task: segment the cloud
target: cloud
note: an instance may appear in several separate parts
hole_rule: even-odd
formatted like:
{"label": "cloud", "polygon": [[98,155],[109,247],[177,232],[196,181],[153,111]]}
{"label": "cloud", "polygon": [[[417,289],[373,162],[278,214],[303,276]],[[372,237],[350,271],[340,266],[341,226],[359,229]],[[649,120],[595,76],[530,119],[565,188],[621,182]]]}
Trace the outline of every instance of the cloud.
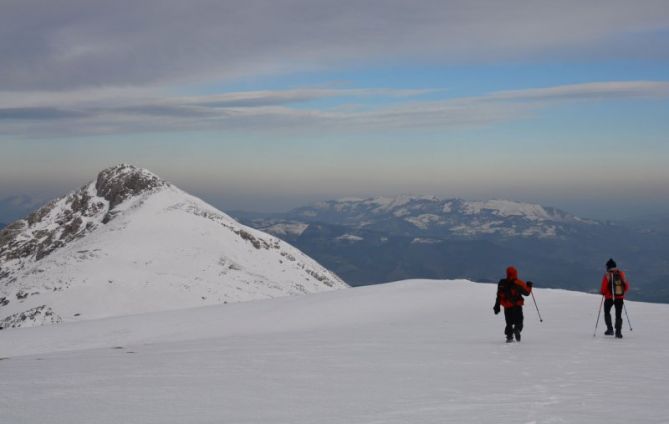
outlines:
{"label": "cloud", "polygon": [[109,86],[117,87],[176,84],[186,82],[229,79],[286,72],[329,69],[370,64],[419,60],[449,64],[500,60],[603,57],[621,59],[641,57],[666,61],[669,57],[669,39],[655,36],[650,44],[648,38],[669,29],[669,10],[665,0],[565,0],[561,1],[489,0],[338,0],[191,0],[147,0],[139,2],[131,0],[54,0],[37,4],[20,0],[4,0],[0,17],[0,86],[6,90],[17,91]]}
{"label": "cloud", "polygon": [[[114,97],[106,90],[98,97],[89,90],[86,100],[72,95],[66,102],[56,96],[32,94],[33,105],[22,99],[16,99],[22,106],[0,109],[0,133],[30,137],[111,134],[156,131],[221,130],[269,131],[286,130],[304,132],[327,131],[372,131],[381,129],[432,126],[446,127],[468,125],[483,125],[509,118],[524,106],[503,106],[471,99],[458,99],[442,101],[426,101],[421,97],[426,94],[443,94],[441,90],[411,89],[354,89],[305,88],[289,90],[238,92],[211,95],[180,97]],[[305,103],[323,101],[338,98],[338,105]],[[9,100],[10,96],[0,94],[0,99]],[[370,105],[365,102],[371,99],[378,101]]]}
{"label": "cloud", "polygon": [[[272,132],[282,130],[302,133],[380,131],[399,129],[478,127],[522,118],[536,110],[547,107],[556,102],[634,98],[669,98],[669,81],[611,81],[507,91],[499,91],[476,97],[444,98],[440,100],[427,100],[423,95],[447,94],[437,90],[357,89],[310,88],[287,90],[238,92],[198,96],[176,97],[145,97],[113,95],[105,89],[97,96],[89,90],[86,99],[73,95],[65,102],[54,96],[32,94],[33,106],[24,99],[16,99],[22,106],[0,109],[0,133],[27,137],[88,135],[200,130]],[[338,99],[338,107],[318,102],[334,98]],[[9,96],[0,94],[0,99],[8,100]],[[371,98],[382,101],[366,103]]]}
{"label": "cloud", "polygon": [[557,86],[553,87],[532,89],[501,91],[492,94],[488,97],[493,100],[509,100],[528,101],[537,100],[541,101],[556,100],[585,100],[615,98],[626,98],[643,97],[647,98],[658,97],[669,97],[669,81],[614,81],[612,82],[598,82]]}
{"label": "cloud", "polygon": [[86,113],[81,111],[64,109],[53,107],[20,107],[16,108],[0,108],[0,121],[7,120],[49,120],[60,119],[79,118],[89,115]]}
{"label": "cloud", "polygon": [[175,100],[179,102],[212,107],[244,107],[263,106],[282,105],[336,97],[409,97],[436,92],[441,90],[413,89],[345,89],[313,88],[303,88],[299,89],[270,91],[251,91],[194,97],[186,97]]}

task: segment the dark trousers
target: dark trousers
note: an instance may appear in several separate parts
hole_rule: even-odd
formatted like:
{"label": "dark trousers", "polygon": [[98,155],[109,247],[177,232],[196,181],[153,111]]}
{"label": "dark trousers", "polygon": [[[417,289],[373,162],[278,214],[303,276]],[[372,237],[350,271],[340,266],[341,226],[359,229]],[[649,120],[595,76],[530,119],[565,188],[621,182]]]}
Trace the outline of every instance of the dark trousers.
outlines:
{"label": "dark trousers", "polygon": [[519,334],[523,328],[523,311],[522,306],[513,306],[515,307],[505,308],[504,311],[505,319],[506,323],[505,332],[507,338],[511,338],[516,330]]}
{"label": "dark trousers", "polygon": [[615,328],[616,332],[620,332],[622,328],[623,320],[622,322],[623,303],[623,299],[606,299],[604,303],[604,317],[607,329],[612,329],[611,309],[615,304]]}

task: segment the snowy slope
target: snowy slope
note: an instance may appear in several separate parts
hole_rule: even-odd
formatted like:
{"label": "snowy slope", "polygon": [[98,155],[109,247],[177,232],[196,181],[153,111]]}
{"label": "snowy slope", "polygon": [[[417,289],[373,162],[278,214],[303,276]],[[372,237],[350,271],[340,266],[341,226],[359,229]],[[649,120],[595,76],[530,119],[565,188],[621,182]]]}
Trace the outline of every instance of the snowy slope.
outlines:
{"label": "snowy slope", "polygon": [[0,389],[0,407],[4,423],[286,423],[295,424],[476,423],[667,423],[669,408],[665,395],[669,378],[669,334],[665,331],[669,306],[626,302],[635,331],[625,329],[622,341],[603,336],[601,322],[597,337],[592,335],[600,297],[558,290],[534,290],[545,322],[539,323],[532,304],[525,307],[526,327],[522,344],[504,344],[503,317],[491,314],[495,286],[458,281],[434,281],[416,280],[294,297],[30,328],[0,331],[0,336]]}
{"label": "snowy slope", "polygon": [[241,225],[223,213],[145,170],[122,164],[102,172],[95,181],[39,210],[26,219],[16,222],[0,233],[0,327],[27,326],[145,312],[302,294],[347,287],[345,283],[298,250],[274,237]]}

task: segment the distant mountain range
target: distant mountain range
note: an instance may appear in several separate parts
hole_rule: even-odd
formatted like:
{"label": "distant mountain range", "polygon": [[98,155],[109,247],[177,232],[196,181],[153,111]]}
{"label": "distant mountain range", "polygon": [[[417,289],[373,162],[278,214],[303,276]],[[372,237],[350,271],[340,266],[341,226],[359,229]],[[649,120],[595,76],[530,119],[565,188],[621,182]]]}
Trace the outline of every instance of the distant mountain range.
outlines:
{"label": "distant mountain range", "polygon": [[611,256],[627,271],[632,281],[631,298],[648,301],[669,302],[669,264],[666,260],[666,253],[669,249],[669,233],[661,230],[660,226],[646,223],[622,224],[583,219],[555,208],[506,200],[468,201],[460,199],[440,199],[434,196],[400,196],[362,199],[352,198],[321,202],[280,214],[262,214],[243,212],[230,212],[241,222],[284,239],[308,254],[352,284],[361,285],[411,278],[465,278],[477,281],[496,281],[501,278],[507,265],[514,264],[519,268],[522,278],[533,280],[540,286],[572,289],[589,292],[597,291],[604,271],[604,264]]}
{"label": "distant mountain range", "polygon": [[148,171],[128,165],[120,165],[102,171],[95,180],[59,199],[54,200],[23,219],[13,222],[0,231],[0,328],[21,327],[164,310],[303,294],[349,287],[346,283],[295,248],[275,237],[244,226],[201,200],[186,193]]}
{"label": "distant mountain range", "polygon": [[[458,199],[440,199],[434,196],[400,196],[362,199],[352,198],[321,202],[278,214],[229,212],[244,224],[277,237],[295,246],[352,285],[365,285],[411,278],[464,278],[476,281],[496,281],[501,277],[506,266],[512,263],[518,267],[522,278],[535,281],[538,286],[570,289],[589,292],[597,291],[607,258],[613,257],[628,274],[632,282],[631,299],[669,303],[669,264],[665,258],[669,248],[669,216],[659,215],[623,223],[613,223],[581,218],[561,210],[539,205],[505,200],[469,201]],[[54,202],[0,232],[0,297],[15,298],[19,290],[17,281],[46,281],[64,272],[56,264],[70,267],[93,259],[77,259],[70,246],[98,237],[88,237],[88,233],[102,234],[101,229],[112,228],[117,214],[125,216],[135,209],[119,209],[126,200],[143,204],[157,192],[179,190],[156,177],[158,185],[135,193],[117,205],[115,190],[130,193],[148,171],[122,167],[135,177],[122,180],[129,186],[100,194],[97,187],[89,185],[55,202],[64,205],[53,209]],[[18,239],[22,242],[13,252],[24,250],[24,256],[12,266],[12,276],[6,275],[10,267],[7,261],[8,246],[16,244]],[[198,204],[195,210],[214,210],[211,206],[180,191],[183,197],[172,205]],[[99,198],[102,203],[100,212],[84,212],[80,202]],[[239,234],[256,234],[215,209],[213,213],[234,228],[243,228]],[[176,232],[193,233],[197,228],[186,222],[167,223],[177,228]],[[201,294],[199,303],[226,301],[225,296]],[[60,255],[71,255],[75,258],[53,263],[48,270],[41,267]],[[212,275],[202,276],[195,270],[188,270],[197,276],[189,279],[184,273],[182,280],[215,279]],[[0,302],[0,320],[10,311]],[[144,252],[160,248],[154,243],[147,243]],[[64,319],[68,319],[68,313],[81,314],[80,310],[62,313]],[[184,261],[175,256],[171,268]],[[188,243],[199,247],[200,241],[189,239]],[[266,282],[275,279],[275,275],[266,274]],[[125,242],[119,242],[118,250],[125,250]],[[57,232],[41,233],[48,227]],[[155,230],[150,218],[146,225]],[[219,237],[215,230],[210,237]],[[173,301],[170,305],[187,303]],[[136,236],[125,232],[130,239]]]}

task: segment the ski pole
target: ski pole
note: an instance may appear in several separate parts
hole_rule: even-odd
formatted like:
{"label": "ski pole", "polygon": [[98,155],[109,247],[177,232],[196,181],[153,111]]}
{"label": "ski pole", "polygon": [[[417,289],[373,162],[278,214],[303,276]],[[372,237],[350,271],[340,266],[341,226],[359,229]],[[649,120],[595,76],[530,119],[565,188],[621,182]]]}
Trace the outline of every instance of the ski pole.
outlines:
{"label": "ski pole", "polygon": [[623,303],[623,308],[625,312],[625,314],[627,318],[629,327],[630,327],[630,331],[632,331],[632,328],[628,313],[627,312],[626,307],[624,301]]}
{"label": "ski pole", "polygon": [[601,313],[603,302],[604,304],[604,296],[602,296],[602,297],[598,311],[598,314],[594,332],[593,335],[594,338],[596,336],[596,332]]}
{"label": "ski pole", "polygon": [[532,298],[540,320],[540,322],[543,322],[543,320],[540,314],[539,309],[536,302],[533,292],[531,292]]}

